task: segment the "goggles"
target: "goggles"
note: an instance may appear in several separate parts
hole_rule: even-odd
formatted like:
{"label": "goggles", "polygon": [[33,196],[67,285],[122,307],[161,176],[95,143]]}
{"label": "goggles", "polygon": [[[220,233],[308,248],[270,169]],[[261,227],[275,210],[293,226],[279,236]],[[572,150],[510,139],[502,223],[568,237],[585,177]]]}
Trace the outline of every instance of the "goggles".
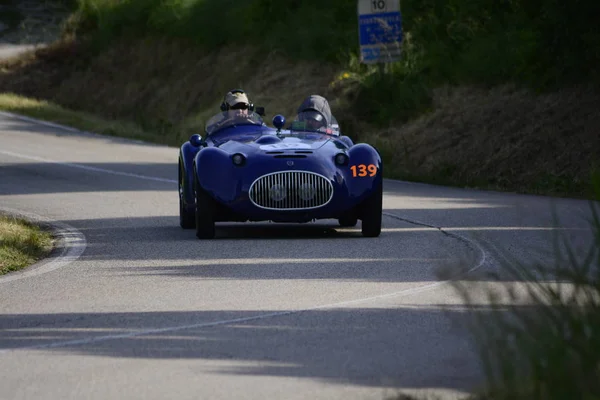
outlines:
{"label": "goggles", "polygon": [[325,118],[320,112],[312,110],[308,110],[303,112],[298,115],[298,120],[300,121],[304,121],[308,122],[311,126],[326,126],[326,122]]}
{"label": "goggles", "polygon": [[249,108],[249,105],[245,103],[238,103],[230,107],[230,109],[235,110],[245,110]]}

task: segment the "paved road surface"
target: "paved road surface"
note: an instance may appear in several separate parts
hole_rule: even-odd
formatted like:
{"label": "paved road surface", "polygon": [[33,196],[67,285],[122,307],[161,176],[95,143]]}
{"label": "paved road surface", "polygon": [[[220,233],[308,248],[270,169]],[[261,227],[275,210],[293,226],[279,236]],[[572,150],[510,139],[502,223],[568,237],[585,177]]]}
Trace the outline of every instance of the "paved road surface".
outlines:
{"label": "paved road surface", "polygon": [[[491,246],[504,248],[524,261],[551,257],[552,209],[556,208],[565,228],[586,228],[587,202],[454,189],[392,181],[385,181],[383,233],[378,239],[361,238],[359,229],[340,229],[328,221],[309,225],[231,224],[219,229],[216,241],[198,241],[193,232],[179,229],[177,213],[177,149],[78,134],[0,115],[0,206],[60,222],[73,246],[67,255],[76,260],[40,265],[24,274],[13,274],[0,279],[0,399],[62,399],[239,399],[381,399],[399,389],[431,391],[448,395],[465,393],[481,380],[476,358],[460,319],[464,314],[454,290],[440,280],[436,271],[445,266],[455,272],[472,269],[467,276],[474,287],[500,265],[487,249]],[[586,231],[575,229],[564,231],[581,244],[589,238]]]}

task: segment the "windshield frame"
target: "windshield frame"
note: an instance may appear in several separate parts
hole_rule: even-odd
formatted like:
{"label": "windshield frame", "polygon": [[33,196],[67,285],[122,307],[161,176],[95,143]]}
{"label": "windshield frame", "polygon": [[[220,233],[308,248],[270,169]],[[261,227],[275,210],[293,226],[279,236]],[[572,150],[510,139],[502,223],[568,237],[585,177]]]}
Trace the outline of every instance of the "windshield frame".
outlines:
{"label": "windshield frame", "polygon": [[316,133],[331,136],[337,137],[341,136],[338,122],[332,114],[331,118],[331,122],[325,127],[321,127],[317,129],[312,129],[308,127],[305,121],[301,121],[297,118],[292,121],[288,127],[290,134],[296,134],[309,133],[313,134]]}
{"label": "windshield frame", "polygon": [[220,112],[208,119],[204,125],[204,129],[207,136],[213,135],[218,132],[230,128],[241,126],[252,126],[261,127],[265,126],[264,121],[260,115],[255,112],[248,110],[231,109],[226,111]]}

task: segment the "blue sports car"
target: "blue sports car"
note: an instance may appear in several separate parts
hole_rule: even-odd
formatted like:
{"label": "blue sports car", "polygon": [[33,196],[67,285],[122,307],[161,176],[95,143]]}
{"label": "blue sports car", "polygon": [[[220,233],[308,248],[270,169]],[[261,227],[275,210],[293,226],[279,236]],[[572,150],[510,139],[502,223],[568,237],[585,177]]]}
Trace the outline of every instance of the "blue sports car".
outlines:
{"label": "blue sports car", "polygon": [[363,237],[376,237],[380,235],[382,215],[382,161],[377,149],[365,143],[354,144],[349,137],[341,135],[335,118],[324,127],[313,129],[303,121],[295,120],[285,129],[285,118],[279,114],[272,119],[274,128],[266,125],[259,114],[251,110],[228,110],[215,115],[206,124],[204,136],[196,134],[181,146],[179,158],[179,194],[180,226],[185,229],[196,229],[196,236],[201,239],[215,238],[215,222],[233,221],[237,222],[262,221],[303,223],[321,219],[337,219],[342,227],[353,227],[360,220]]}

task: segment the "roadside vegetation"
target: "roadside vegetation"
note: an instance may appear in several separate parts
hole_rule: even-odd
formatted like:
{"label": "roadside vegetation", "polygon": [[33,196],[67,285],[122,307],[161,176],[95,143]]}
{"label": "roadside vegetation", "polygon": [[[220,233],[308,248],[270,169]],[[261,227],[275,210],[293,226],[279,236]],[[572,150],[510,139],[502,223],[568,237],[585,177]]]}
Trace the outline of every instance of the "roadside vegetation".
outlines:
{"label": "roadside vegetation", "polygon": [[[84,131],[92,132],[105,135],[123,137],[157,143],[164,143],[164,138],[158,136],[148,131],[144,131],[132,123],[128,123],[123,121],[113,121],[102,118],[90,113],[81,111],[75,111],[44,100],[39,100],[9,93],[0,93],[0,110],[25,116],[68,126]],[[175,141],[166,144],[175,145]]]}
{"label": "roadside vegetation", "polygon": [[489,5],[473,0],[402,1],[404,37],[402,60],[382,70],[358,62],[356,5],[343,0],[320,1],[254,0],[243,2],[228,0],[65,0],[74,11],[63,25],[64,39],[47,48],[15,60],[0,63],[0,91],[51,102],[70,110],[88,113],[117,125],[135,126],[132,132],[143,131],[165,143],[176,144],[202,129],[204,120],[217,110],[224,92],[234,87],[244,87],[256,103],[266,106],[269,119],[277,112],[292,117],[298,104],[308,94],[319,93],[331,100],[332,106],[346,133],[359,141],[369,141],[382,150],[388,177],[442,184],[543,194],[591,197],[589,177],[596,168],[600,152],[598,70],[600,39],[594,18],[600,10],[600,3],[590,0],[571,2],[510,0]]}
{"label": "roadside vegetation", "polygon": [[61,30],[60,21],[65,19],[76,4],[76,1],[66,0],[0,0],[0,44],[4,43],[24,45],[36,43],[42,41],[51,41],[60,38],[61,34]]}
{"label": "roadside vegetation", "polygon": [[[600,399],[600,208],[597,202],[590,202],[591,216],[588,227],[593,233],[593,240],[584,246],[566,233],[555,233],[554,238],[554,264],[539,263],[532,265],[522,263],[503,248],[495,252],[496,259],[504,261],[497,273],[489,274],[490,281],[495,283],[494,290],[490,287],[476,295],[465,281],[458,281],[453,284],[470,311],[468,320],[486,377],[486,384],[471,400],[519,400]],[[596,200],[600,200],[600,177],[595,177]]]}
{"label": "roadside vegetation", "polygon": [[27,221],[10,216],[0,214],[0,275],[19,270],[28,266],[48,255],[52,249],[53,243],[52,234]]}
{"label": "roadside vegetation", "polygon": [[14,0],[0,0],[0,32],[7,32],[12,30],[16,28],[21,21],[22,17],[21,13],[14,7]]}
{"label": "roadside vegetation", "polygon": [[[357,23],[355,3],[344,0],[317,1],[265,0],[80,0],[71,3],[74,12],[65,23],[63,39],[47,48],[0,64],[0,108],[97,132],[177,145],[202,129],[204,121],[216,111],[224,93],[237,86],[246,89],[256,104],[265,106],[270,117],[279,112],[290,118],[305,95],[319,93],[329,98],[343,130],[357,140],[372,142],[382,151],[388,177],[451,185],[599,199],[600,109],[600,31],[597,27],[598,1],[515,0],[486,3],[474,0],[402,0],[403,24],[405,35],[403,60],[383,69],[362,65],[357,58]],[[477,399],[600,399],[600,220],[594,204],[595,219],[589,223],[596,240],[584,251],[558,236],[555,265],[524,265],[501,250],[496,258],[505,260],[499,276],[491,276],[504,288],[475,298],[462,281],[454,285],[469,307],[473,332],[488,380]]]}
{"label": "roadside vegetation", "polygon": [[[455,304],[446,306],[448,316],[459,326],[468,328],[485,378],[484,382],[469,395],[464,396],[462,400],[553,400],[576,399],[596,400],[600,398],[600,176],[594,176],[595,201],[590,201],[590,219],[587,228],[592,234],[590,240],[582,241],[582,236],[558,229],[553,233],[553,262],[523,263],[507,249],[487,246],[486,251],[501,264],[492,271],[472,273],[462,279],[452,281],[451,285],[463,302],[466,312],[458,316]],[[414,396],[400,393],[386,400],[437,400],[436,396]],[[440,277],[446,279],[457,274],[457,266],[448,265],[440,271]],[[562,221],[555,217],[555,227],[560,229]]]}

